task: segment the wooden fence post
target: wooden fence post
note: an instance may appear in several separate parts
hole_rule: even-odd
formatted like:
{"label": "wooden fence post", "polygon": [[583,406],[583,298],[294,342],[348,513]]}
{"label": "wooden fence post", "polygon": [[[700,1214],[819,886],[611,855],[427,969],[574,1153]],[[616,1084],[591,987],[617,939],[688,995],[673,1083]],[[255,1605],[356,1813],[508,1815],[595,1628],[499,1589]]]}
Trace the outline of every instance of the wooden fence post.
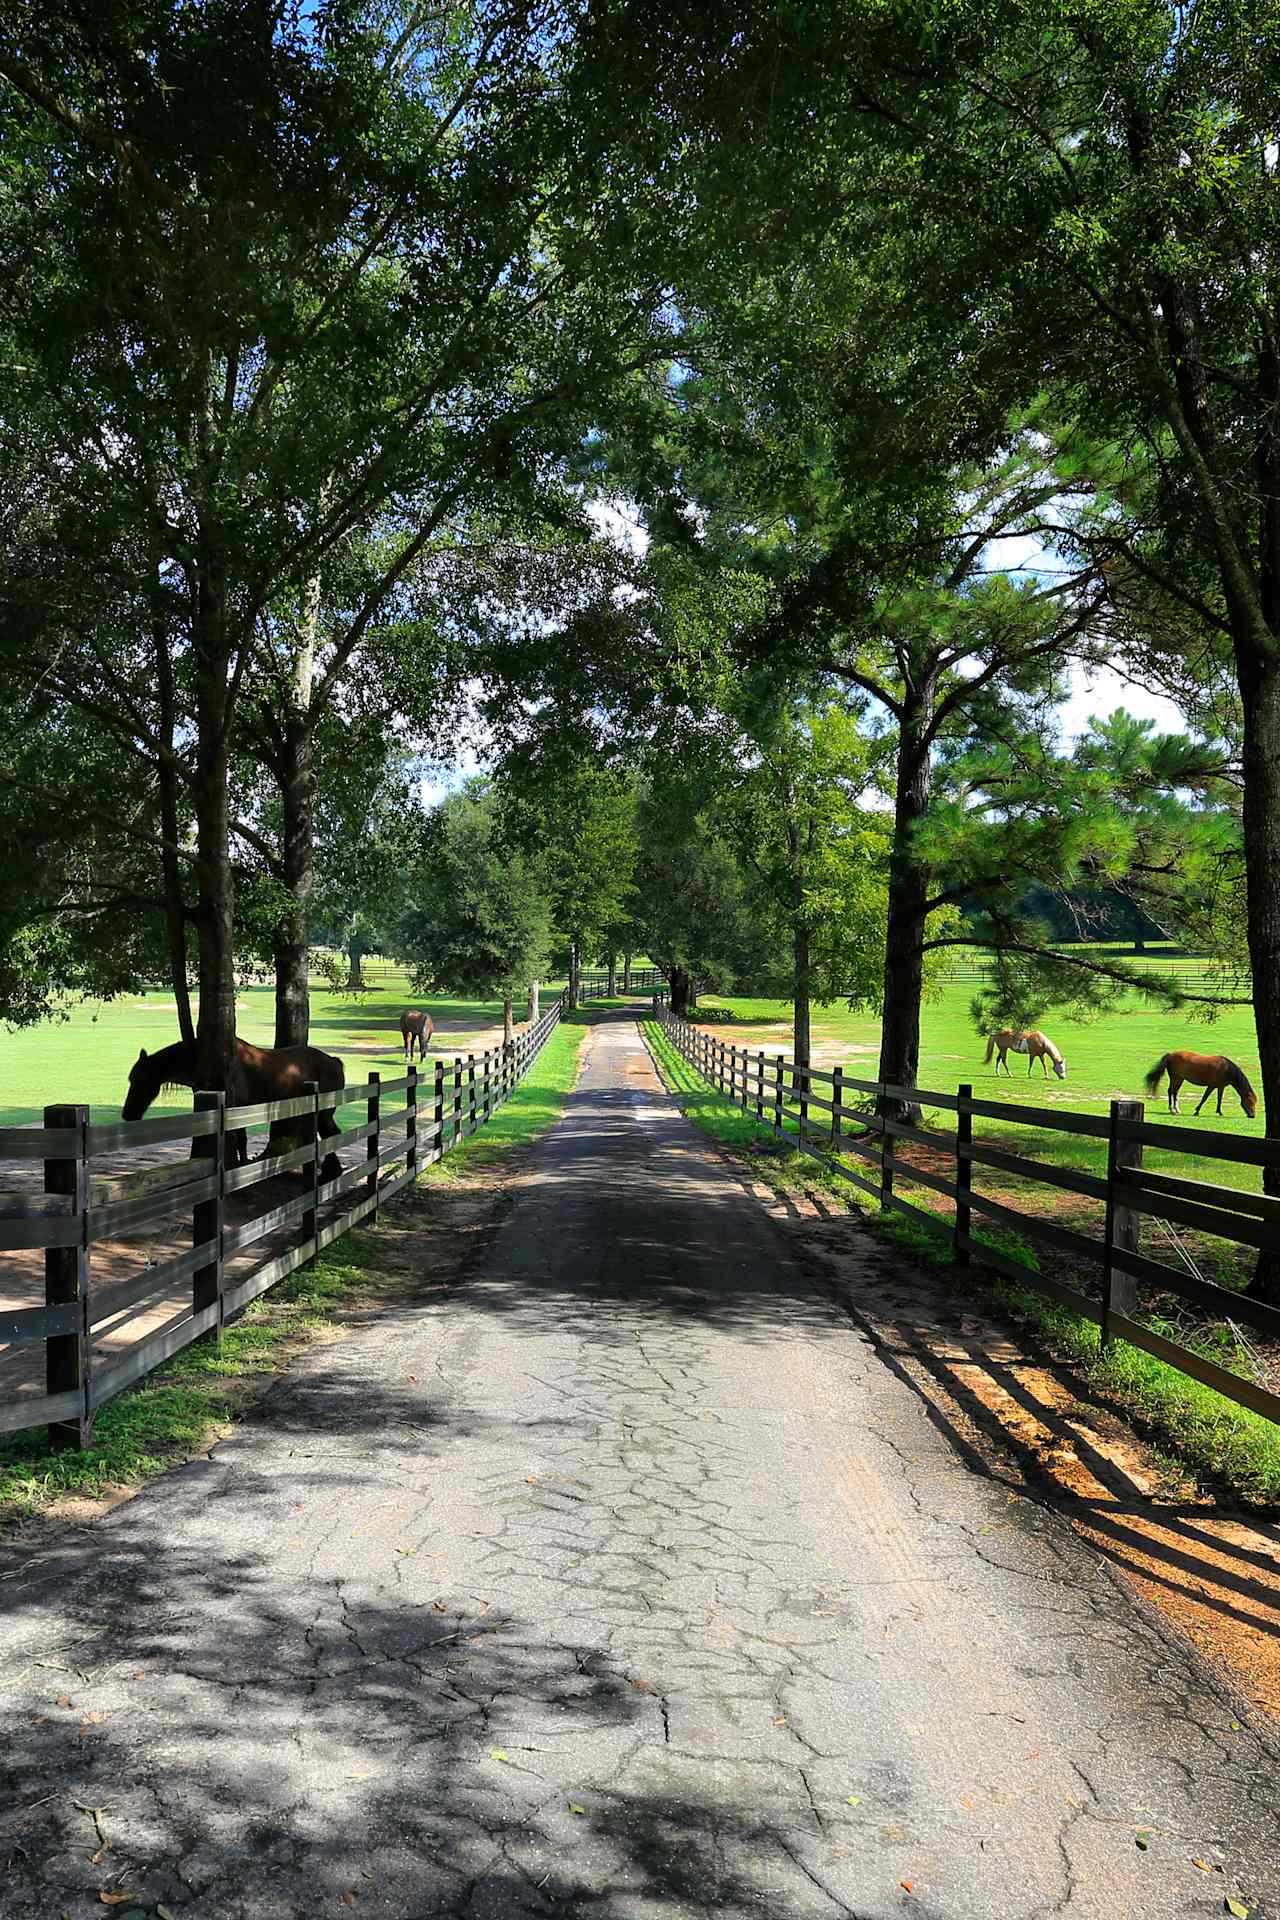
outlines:
{"label": "wooden fence post", "polygon": [[[406,1165],[410,1184],[415,1179],[418,1171],[418,1062],[410,1062],[408,1072],[408,1086],[406,1092],[405,1121],[406,1139]],[[440,1063],[438,1059],[436,1063],[438,1085]]]}
{"label": "wooden fence post", "polygon": [[454,1064],[453,1111],[453,1122],[450,1147],[456,1146],[461,1135],[462,1117],[462,1056],[455,1056]]}
{"label": "wooden fence post", "polygon": [[729,1051],[728,1095],[731,1102],[736,1104],[737,1096],[738,1051],[736,1044],[732,1044]]}
{"label": "wooden fence post", "polygon": [[444,1067],[442,1059],[437,1058],[435,1065],[434,1106],[434,1148],[428,1158],[442,1158],[445,1149],[444,1136]]}
{"label": "wooden fence post", "polygon": [[[196,1092],[194,1097],[195,1112],[216,1112],[217,1124],[214,1132],[196,1137],[193,1143],[202,1178],[212,1178],[217,1182],[214,1196],[194,1204],[192,1219],[193,1246],[199,1248],[211,1243],[212,1259],[194,1272],[192,1283],[192,1311],[197,1314],[220,1301],[222,1279],[226,1142],[226,1092]],[[219,1313],[218,1323],[203,1338],[217,1342],[221,1336],[221,1317]]]}
{"label": "wooden fence post", "polygon": [[1114,1312],[1131,1318],[1137,1306],[1137,1283],[1131,1275],[1116,1268],[1113,1256],[1116,1251],[1137,1253],[1139,1244],[1140,1216],[1136,1209],[1116,1201],[1115,1186],[1123,1181],[1125,1172],[1141,1166],[1142,1141],[1121,1138],[1119,1131],[1120,1121],[1141,1122],[1145,1113],[1144,1102],[1126,1099],[1111,1101],[1110,1106],[1101,1339],[1104,1346],[1112,1340],[1111,1317]]}
{"label": "wooden fence post", "polygon": [[969,1248],[960,1244],[960,1235],[968,1237],[971,1230],[971,1209],[972,1161],[964,1150],[972,1145],[973,1119],[970,1104],[973,1094],[972,1084],[963,1084],[958,1089],[956,1155],[956,1193],[953,1239],[953,1259],[956,1266],[967,1267],[972,1263]]}
{"label": "wooden fence post", "polygon": [[842,1106],[842,1069],[838,1064],[833,1068],[832,1089],[832,1110],[830,1140],[832,1149],[838,1151],[841,1134]]}
{"label": "wooden fence post", "polygon": [[468,1085],[467,1110],[468,1132],[473,1134],[477,1125],[477,1116],[475,1068],[475,1053],[469,1053],[467,1057],[467,1075]]}
{"label": "wooden fence post", "polygon": [[764,1098],[765,1059],[763,1050],[758,1050],[757,1057],[756,1118],[758,1123],[763,1124]]}
{"label": "wooden fence post", "polygon": [[78,1392],[81,1404],[75,1417],[48,1424],[48,1445],[52,1452],[86,1447],[93,1422],[88,1410],[89,1374],[91,1359],[89,1336],[90,1259],[85,1218],[90,1200],[87,1152],[88,1106],[46,1105],[42,1122],[46,1129],[75,1129],[76,1136],[71,1155],[44,1160],[44,1192],[68,1197],[78,1224],[76,1245],[45,1248],[45,1306],[76,1306],[76,1330],[46,1338],[46,1393]]}
{"label": "wooden fence post", "polygon": [[[316,1204],[319,1180],[318,1082],[304,1083],[303,1095],[312,1099],[312,1114],[308,1123],[313,1150],[311,1161],[303,1167],[303,1181],[304,1197],[310,1197],[310,1205],[303,1211],[301,1223],[301,1238],[303,1245],[308,1240],[314,1240],[317,1233],[317,1215]],[[316,1256],[314,1250],[311,1257],[303,1263],[304,1270],[312,1266]]]}
{"label": "wooden fence post", "polygon": [[807,1142],[809,1099],[811,1089],[810,1072],[808,1066],[801,1066],[797,1063],[793,1071],[793,1084],[799,1088],[799,1138],[802,1145]]}
{"label": "wooden fence post", "polygon": [[776,1134],[780,1136],[783,1130],[783,1088],[785,1059],[780,1053],[776,1058],[774,1097],[774,1111],[773,1128]]}
{"label": "wooden fence post", "polygon": [[880,1188],[882,1209],[893,1195],[894,1170],[892,1146],[892,1136],[887,1129],[888,1116],[885,1110],[888,1103],[888,1098],[883,1081],[879,1086],[877,1108],[881,1122],[881,1175]]}
{"label": "wooden fence post", "polygon": [[372,1090],[367,1097],[367,1122],[374,1130],[366,1142],[367,1175],[366,1180],[366,1198],[374,1202],[373,1218],[376,1222],[378,1210],[378,1156],[380,1148],[380,1072],[370,1071],[368,1078]]}

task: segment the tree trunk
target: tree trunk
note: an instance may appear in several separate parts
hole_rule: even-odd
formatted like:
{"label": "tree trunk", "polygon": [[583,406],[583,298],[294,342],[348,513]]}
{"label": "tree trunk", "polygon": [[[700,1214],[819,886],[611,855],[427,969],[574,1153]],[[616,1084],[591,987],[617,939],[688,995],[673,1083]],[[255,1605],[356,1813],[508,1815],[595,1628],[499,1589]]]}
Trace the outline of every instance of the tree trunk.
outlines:
{"label": "tree trunk", "polygon": [[309,908],[314,878],[314,779],[310,735],[305,716],[300,714],[290,719],[278,769],[282,808],[281,847],[281,876],[288,898],[273,941],[276,979],[274,1045],[279,1048],[307,1045],[309,1037]]}
{"label": "tree trunk", "polygon": [[187,910],[178,851],[179,822],[177,785],[171,764],[162,762],[159,775],[162,847],[162,872],[167,956],[175,1000],[180,1038],[189,1045],[195,1042],[195,1032],[188,980],[186,938]]}
{"label": "tree trunk", "polygon": [[691,984],[689,974],[683,969],[673,966],[669,974],[670,991],[670,1010],[677,1018],[687,1018],[691,1003],[690,998]]}
{"label": "tree trunk", "polygon": [[228,848],[228,800],[226,796],[226,753],[220,728],[211,740],[202,721],[196,756],[196,929],[200,946],[200,1020],[196,1026],[196,1084],[203,1091],[225,1091],[230,1105],[240,1101],[240,1074],[236,1065],[236,969],[234,965],[234,888]]}
{"label": "tree trunk", "polygon": [[363,978],[361,966],[362,958],[366,949],[359,935],[353,931],[348,938],[346,949],[348,957],[349,969],[347,985],[350,990],[357,991],[363,990],[365,984]]}
{"label": "tree trunk", "polygon": [[[1244,771],[1243,831],[1247,885],[1248,938],[1252,970],[1254,1009],[1266,1134],[1280,1133],[1280,665],[1237,654],[1244,721],[1243,767]],[[1247,1292],[1271,1305],[1280,1306],[1280,1255],[1262,1252]],[[1264,1191],[1280,1195],[1280,1163],[1264,1170]]]}
{"label": "tree trunk", "polygon": [[158,774],[161,829],[161,859],[167,958],[175,999],[180,1039],[193,1046],[195,1034],[188,979],[186,937],[188,907],[179,852],[180,821],[178,780],[174,755],[176,721],[172,664],[168,628],[158,608],[153,614],[153,651],[159,707],[160,752]]}
{"label": "tree trunk", "polygon": [[580,948],[577,938],[570,941],[569,960],[569,982],[568,1005],[570,1009],[576,1009],[579,1005],[580,983],[579,979],[580,965]]}
{"label": "tree trunk", "polygon": [[810,1066],[810,989],[811,985],[810,930],[806,925],[796,924],[793,929],[793,995],[794,999],[793,1050],[795,1065],[801,1069]]}
{"label": "tree trunk", "polygon": [[[902,716],[899,746],[894,835],[890,864],[879,1079],[912,1088],[918,1084],[925,928],[930,876],[920,863],[914,844],[914,834],[929,805],[931,780],[928,739],[928,703],[922,699],[909,701]],[[918,1103],[896,1097],[881,1103],[888,1116],[917,1123],[922,1115]]]}
{"label": "tree trunk", "polygon": [[227,1092],[229,1104],[242,1103],[240,1079],[236,1060],[234,946],[234,887],[229,851],[228,757],[226,748],[227,660],[219,648],[199,649],[196,689],[197,745],[193,796],[196,819],[196,923],[198,935],[199,1012],[196,1036],[198,1089]]}
{"label": "tree trunk", "polygon": [[623,994],[629,994],[632,990],[632,953],[628,950],[624,954],[623,983]]}
{"label": "tree trunk", "polygon": [[509,993],[503,997],[504,1052],[509,1052],[514,1046],[513,996]]}
{"label": "tree trunk", "polygon": [[617,957],[616,952],[611,951],[608,956],[607,979],[607,993],[610,998],[616,997],[617,991],[617,974],[616,963]]}
{"label": "tree trunk", "polygon": [[529,990],[528,1019],[530,1025],[536,1024],[540,1016],[540,989],[538,980],[534,979],[530,984]]}

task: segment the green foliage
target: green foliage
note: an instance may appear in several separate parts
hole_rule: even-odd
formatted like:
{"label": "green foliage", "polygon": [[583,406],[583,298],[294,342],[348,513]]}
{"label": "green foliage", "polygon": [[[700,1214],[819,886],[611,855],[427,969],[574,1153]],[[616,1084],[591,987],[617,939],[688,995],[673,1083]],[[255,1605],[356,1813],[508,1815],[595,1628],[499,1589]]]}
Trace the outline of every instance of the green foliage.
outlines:
{"label": "green foliage", "polygon": [[427,821],[419,854],[408,888],[409,904],[397,923],[396,946],[408,963],[416,991],[440,990],[480,996],[499,994],[506,1000],[546,973],[550,941],[550,908],[542,861],[504,836],[501,802],[493,791],[477,781],[443,801]]}

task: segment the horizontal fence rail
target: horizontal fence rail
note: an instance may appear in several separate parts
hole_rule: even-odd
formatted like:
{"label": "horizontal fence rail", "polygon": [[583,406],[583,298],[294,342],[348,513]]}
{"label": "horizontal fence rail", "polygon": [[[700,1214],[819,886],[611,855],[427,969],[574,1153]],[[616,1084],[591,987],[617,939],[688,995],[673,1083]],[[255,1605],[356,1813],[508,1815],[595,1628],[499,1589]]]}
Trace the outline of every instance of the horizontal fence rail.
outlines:
{"label": "horizontal fence rail", "polygon": [[[229,1109],[222,1094],[197,1092],[192,1114],[92,1126],[85,1106],[48,1106],[42,1128],[0,1128],[0,1160],[43,1161],[43,1200],[0,1194],[0,1250],[43,1253],[44,1304],[0,1310],[0,1349],[44,1345],[44,1392],[0,1388],[0,1433],[46,1425],[53,1448],[87,1445],[97,1409],[196,1339],[218,1337],[225,1322],[358,1224],[375,1217],[383,1203],[489,1121],[520,1084],[561,1019],[565,997],[562,993],[535,1024],[517,1033],[511,1046],[410,1065],[407,1074],[322,1093],[314,1084],[299,1098]],[[118,1236],[190,1216],[190,1246],[103,1290],[94,1288],[93,1247]],[[94,1155],[190,1141],[193,1158],[146,1169],[143,1181],[162,1180],[127,1198],[95,1204],[91,1168]],[[165,1324],[104,1359],[94,1351],[94,1328],[129,1309],[155,1309],[189,1286],[189,1304],[177,1306]],[[231,1224],[225,1215],[228,1198],[289,1173],[300,1175],[298,1195]],[[240,1129],[274,1128],[263,1158],[230,1165],[229,1141]],[[363,1105],[366,1120],[327,1137],[320,1130],[322,1114]],[[266,1239],[277,1242],[256,1264],[236,1262],[236,1256]],[[276,1133],[288,1121],[301,1143],[276,1152]],[[364,1144],[364,1156],[345,1168],[335,1151]]]}
{"label": "horizontal fence rail", "polygon": [[[1280,1424],[1280,1394],[1168,1339],[1138,1319],[1138,1284],[1157,1287],[1221,1319],[1248,1324],[1272,1341],[1280,1340],[1280,1310],[1139,1252],[1142,1219],[1201,1230],[1240,1247],[1280,1253],[1280,1200],[1143,1168],[1143,1147],[1189,1152],[1242,1165],[1280,1166],[1280,1138],[1257,1140],[1148,1123],[1140,1100],[1113,1100],[1107,1116],[982,1100],[965,1084],[950,1093],[857,1078],[840,1069],[802,1068],[784,1057],[725,1043],[671,1013],[660,988],[653,995],[654,1016],[680,1055],[715,1091],[793,1146],[834,1165],[855,1187],[949,1243],[958,1268],[977,1262],[1097,1323],[1104,1341],[1120,1337],[1237,1403]],[[1106,1177],[1060,1166],[974,1140],[974,1118],[1102,1140],[1108,1145]],[[1096,1236],[1022,1210],[983,1192],[980,1180],[985,1168],[1015,1175],[1029,1184],[1086,1196],[1103,1204],[1101,1232]],[[1014,1260],[974,1234],[974,1216],[1095,1266],[1100,1278],[1099,1298]],[[908,1101],[955,1116],[954,1126],[929,1130],[893,1115]],[[894,1190],[895,1174],[952,1202],[950,1215],[917,1205]],[[908,1144],[928,1150],[933,1168],[902,1158]]]}
{"label": "horizontal fence rail", "polygon": [[643,968],[620,969],[612,976],[580,976],[579,993],[583,1003],[642,991],[651,992],[665,981],[659,968]]}

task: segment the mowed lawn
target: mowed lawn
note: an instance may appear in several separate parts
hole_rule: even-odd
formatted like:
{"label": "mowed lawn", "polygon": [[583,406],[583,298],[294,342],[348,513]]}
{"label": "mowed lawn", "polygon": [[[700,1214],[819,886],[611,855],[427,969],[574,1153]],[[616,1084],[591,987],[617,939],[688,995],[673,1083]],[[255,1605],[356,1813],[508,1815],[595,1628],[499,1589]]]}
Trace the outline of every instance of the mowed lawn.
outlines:
{"label": "mowed lawn", "polygon": [[[172,994],[153,992],[74,1008],[69,1017],[15,1033],[0,1031],[0,1126],[40,1124],[46,1103],[89,1104],[95,1122],[118,1118],[132,1065],[142,1047],[155,1051],[179,1039]],[[448,1057],[500,1043],[502,1003],[413,995],[403,973],[379,974],[375,985],[362,995],[335,993],[312,984],[311,1043],[342,1058],[349,1084],[359,1084],[375,1069],[386,1079],[403,1073],[399,1016],[406,1005],[429,1007],[439,1029],[432,1050]],[[263,1046],[272,1044],[275,992],[270,984],[245,986],[238,995],[237,1029],[242,1038]],[[174,1093],[157,1102],[155,1113],[190,1111],[190,1096]],[[543,1006],[559,987],[544,989]],[[516,1006],[518,1021],[526,1009]]]}
{"label": "mowed lawn", "polygon": [[[1112,1098],[1145,1100],[1148,1120],[1227,1132],[1256,1140],[1263,1136],[1263,1117],[1247,1121],[1234,1092],[1224,1093],[1222,1119],[1215,1115],[1212,1095],[1197,1121],[1192,1113],[1202,1090],[1182,1089],[1180,1117],[1167,1114],[1167,1081],[1153,1097],[1145,1094],[1144,1077],[1163,1053],[1180,1048],[1232,1057],[1260,1091],[1252,1008],[1228,1007],[1212,1024],[1191,1017],[1189,1009],[1168,1012],[1133,994],[1121,1007],[1091,1023],[1046,1016],[1042,1026],[1066,1058],[1067,1080],[1045,1079],[1038,1064],[1030,1077],[1025,1057],[1010,1055],[1011,1079],[984,1062],[985,1040],[976,1032],[969,1009],[976,990],[974,982],[951,982],[923,1010],[920,1086],[950,1094],[967,1081],[978,1098],[1106,1115]],[[767,1065],[778,1052],[792,1057],[792,1009],[789,1002],[708,995],[697,1007],[698,1024],[740,1045],[765,1051]],[[852,1076],[874,1080],[879,1057],[879,1022],[838,1005],[812,1010],[813,1064],[829,1069],[838,1062]],[[1054,1163],[1104,1171],[1107,1144],[1081,1137],[977,1119],[974,1131],[1000,1137],[1011,1147]],[[1262,1170],[1179,1153],[1175,1155],[1147,1149],[1147,1163],[1192,1178],[1257,1189]],[[943,1110],[926,1110],[928,1123],[944,1127],[955,1123]]]}

